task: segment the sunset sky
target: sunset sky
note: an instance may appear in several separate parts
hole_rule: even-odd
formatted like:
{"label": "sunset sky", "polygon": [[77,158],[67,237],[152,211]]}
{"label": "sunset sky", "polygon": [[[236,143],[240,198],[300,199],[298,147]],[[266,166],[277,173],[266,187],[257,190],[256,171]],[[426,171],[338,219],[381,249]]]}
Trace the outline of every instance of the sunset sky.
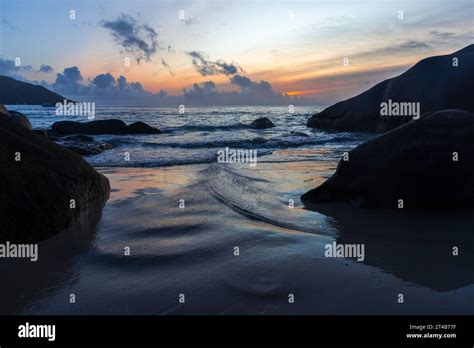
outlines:
{"label": "sunset sky", "polygon": [[[48,0],[42,1],[0,0],[0,74],[37,82],[67,95],[85,93],[61,83],[61,79],[71,77],[64,70],[75,66],[80,72],[79,84],[108,88],[108,82],[118,86],[118,81],[108,81],[106,76],[93,82],[97,75],[109,73],[116,79],[120,76],[126,77],[126,83],[139,82],[145,91],[176,96],[183,94],[183,88],[190,90],[195,82],[205,89],[204,82],[211,81],[216,84],[213,90],[240,92],[253,87],[305,98],[320,104],[327,104],[355,95],[382,80],[399,74],[421,59],[429,56],[450,53],[473,43],[474,0],[444,1],[428,0],[422,1],[265,1],[136,1],[111,1],[94,0],[86,1]],[[16,57],[21,58],[21,67],[11,67]],[[265,80],[271,87],[258,84]],[[75,11],[75,19],[71,19],[71,10]],[[126,58],[130,58],[130,66],[125,65]],[[231,79],[237,75],[246,80]]]}

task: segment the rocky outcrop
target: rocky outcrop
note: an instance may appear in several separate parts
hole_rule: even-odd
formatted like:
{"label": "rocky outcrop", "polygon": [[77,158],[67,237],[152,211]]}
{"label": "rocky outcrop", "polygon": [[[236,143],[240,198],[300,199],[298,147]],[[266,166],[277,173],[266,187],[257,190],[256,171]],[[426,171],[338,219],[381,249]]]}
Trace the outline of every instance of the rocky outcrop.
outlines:
{"label": "rocky outcrop", "polygon": [[435,111],[447,109],[461,109],[474,112],[474,99],[471,94],[474,89],[474,44],[449,55],[431,57],[424,59],[401,75],[384,81],[378,84],[361,94],[327,108],[318,114],[313,115],[307,122],[308,127],[341,131],[384,132],[395,128],[413,119],[413,115],[405,116],[381,116],[381,103],[395,102],[400,103],[419,103],[420,115]]}
{"label": "rocky outcrop", "polygon": [[0,183],[0,219],[2,226],[0,230],[0,240],[16,242],[36,242],[47,238],[69,227],[76,221],[92,210],[101,208],[108,196],[110,189],[109,180],[99,173],[78,155],[41,136],[16,121],[0,106],[0,165],[2,176]]}
{"label": "rocky outcrop", "polygon": [[271,128],[275,126],[272,121],[267,118],[268,117],[264,117],[262,118],[261,118],[254,120],[251,124],[252,127],[259,129]]}
{"label": "rocky outcrop", "polygon": [[55,134],[60,135],[83,134],[95,135],[104,134],[114,134],[118,135],[131,134],[158,134],[162,132],[158,129],[150,126],[142,122],[135,122],[128,126],[122,120],[115,119],[101,120],[81,123],[82,122],[64,121],[55,122],[52,126],[52,130]]}
{"label": "rocky outcrop", "polygon": [[306,203],[344,201],[371,208],[383,208],[396,209],[402,207],[409,210],[432,209],[448,209],[474,207],[474,113],[459,110],[444,110],[424,115],[421,119],[411,122],[361,145],[349,152],[347,160],[341,160],[334,175],[317,188],[302,195],[302,201]]}

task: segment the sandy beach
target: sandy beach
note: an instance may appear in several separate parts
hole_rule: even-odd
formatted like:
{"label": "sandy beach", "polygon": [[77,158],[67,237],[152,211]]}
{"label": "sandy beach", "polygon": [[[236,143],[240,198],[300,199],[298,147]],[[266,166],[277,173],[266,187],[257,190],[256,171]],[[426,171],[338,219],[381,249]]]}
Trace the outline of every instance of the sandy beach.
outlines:
{"label": "sandy beach", "polygon": [[[468,270],[474,258],[473,247],[463,247],[458,257],[452,257],[451,247],[458,239],[474,241],[469,229],[474,219],[467,214],[425,216],[418,214],[398,215],[393,212],[360,211],[344,205],[331,209],[319,206],[320,213],[304,208],[299,199],[300,194],[317,185],[334,171],[335,161],[307,162],[260,163],[253,169],[247,164],[232,165],[212,164],[177,166],[155,169],[133,168],[98,168],[111,181],[111,196],[101,213],[40,244],[38,261],[33,263],[23,260],[7,260],[0,265],[0,274],[6,283],[0,305],[2,313],[41,314],[411,314],[474,313],[473,274]],[[365,243],[365,261],[325,257],[325,245],[333,243]],[[397,303],[397,296],[404,293],[405,304]],[[457,221],[455,231],[445,232],[452,227],[452,221]],[[77,303],[70,303],[70,294],[75,294]],[[290,293],[294,295],[294,304],[288,301]],[[130,247],[130,256],[125,255],[125,247]],[[184,293],[184,303],[179,302],[179,295]],[[294,200],[294,208],[290,208],[289,200]],[[14,265],[16,272],[9,271]]]}

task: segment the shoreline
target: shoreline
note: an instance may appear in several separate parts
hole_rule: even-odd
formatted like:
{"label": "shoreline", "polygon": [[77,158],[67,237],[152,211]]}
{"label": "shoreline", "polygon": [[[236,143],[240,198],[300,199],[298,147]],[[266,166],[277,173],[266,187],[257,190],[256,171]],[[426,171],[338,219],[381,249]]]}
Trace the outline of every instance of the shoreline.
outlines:
{"label": "shoreline", "polygon": [[[445,239],[433,228],[445,229],[438,218],[424,233],[409,237],[410,230],[394,239],[375,233],[383,226],[392,226],[392,236],[414,222],[409,218],[398,230],[399,216],[376,212],[354,213],[353,208],[338,209],[340,216],[325,215],[305,209],[295,199],[295,209],[288,208],[288,200],[332,174],[335,163],[258,163],[257,168],[230,168],[219,165],[189,165],[154,169],[132,168],[101,168],[100,172],[109,178],[112,188],[109,200],[104,208],[89,225],[76,226],[76,233],[62,233],[40,244],[38,261],[33,265],[9,260],[0,267],[0,275],[6,279],[9,301],[0,303],[6,314],[289,314],[473,314],[471,295],[473,288],[469,268],[474,258],[474,251],[465,250],[458,259],[440,258],[440,251],[452,242],[447,234]],[[324,254],[326,244],[360,242],[357,229],[371,228],[364,236],[366,259],[362,262],[345,258],[327,258]],[[413,262],[438,269],[437,274],[413,266]],[[408,306],[398,304],[395,295],[404,292]],[[71,305],[67,299],[72,292],[78,301]],[[178,294],[185,294],[186,303],[178,303]],[[179,199],[185,199],[185,209],[179,209]],[[296,302],[288,304],[288,294],[293,294]],[[130,249],[130,256],[123,255],[127,245]],[[466,232],[473,223],[466,220]],[[239,256],[234,255],[235,247],[239,247]],[[13,265],[18,272],[8,272]],[[412,232],[420,228],[415,224]]]}

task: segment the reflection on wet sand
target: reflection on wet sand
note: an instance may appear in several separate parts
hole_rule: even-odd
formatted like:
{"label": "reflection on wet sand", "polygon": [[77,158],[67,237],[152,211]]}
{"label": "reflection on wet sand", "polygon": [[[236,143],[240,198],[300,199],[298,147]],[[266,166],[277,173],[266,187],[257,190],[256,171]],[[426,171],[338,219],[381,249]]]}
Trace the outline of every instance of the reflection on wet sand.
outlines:
{"label": "reflection on wet sand", "polygon": [[[9,286],[2,286],[0,301],[0,314],[15,314],[20,309],[38,299],[50,296],[59,290],[72,286],[80,277],[73,266],[77,262],[77,258],[91,249],[96,235],[96,226],[101,217],[103,204],[91,209],[89,214],[85,216],[70,228],[38,244],[38,258],[37,262],[31,262],[27,259],[4,259],[0,264],[0,276],[3,283]],[[64,302],[69,301],[69,297],[65,297]]]}
{"label": "reflection on wet sand", "polygon": [[[306,204],[307,209],[316,211],[330,217],[335,220],[335,227],[340,231],[336,242],[346,244],[365,243],[365,258],[364,263],[391,273],[400,279],[439,291],[448,291],[460,288],[474,283],[474,273],[471,268],[474,263],[474,236],[472,229],[474,225],[474,215],[472,211],[463,211],[455,213],[439,213],[370,210],[359,208],[344,203]],[[459,247],[459,256],[453,256],[453,247]]]}

